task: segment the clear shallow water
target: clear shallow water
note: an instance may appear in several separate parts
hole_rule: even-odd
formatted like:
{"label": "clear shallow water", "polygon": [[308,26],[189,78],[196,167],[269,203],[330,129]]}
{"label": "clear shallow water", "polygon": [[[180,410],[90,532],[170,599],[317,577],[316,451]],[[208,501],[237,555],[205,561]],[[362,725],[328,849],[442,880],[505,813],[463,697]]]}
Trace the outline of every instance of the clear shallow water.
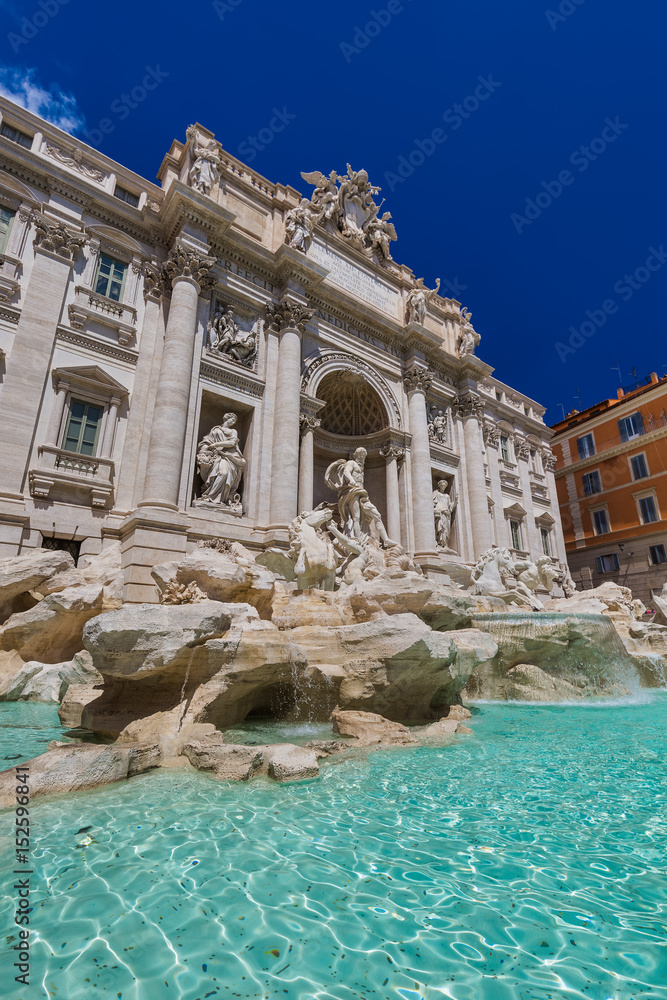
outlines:
{"label": "clear shallow water", "polygon": [[[132,1000],[240,998],[453,1000],[595,1000],[667,997],[667,761],[664,753],[667,697],[657,693],[649,703],[592,707],[484,704],[473,720],[476,732],[441,748],[401,749],[323,763],[321,780],[286,787],[272,784],[224,785],[204,776],[163,771],[73,798],[54,800],[33,808],[36,880],[32,987],[5,991],[4,996],[77,1000],[93,996]],[[0,818],[1,861],[8,870],[11,818]],[[90,824],[97,842],[84,849],[78,829]]]}
{"label": "clear shallow water", "polygon": [[45,752],[50,741],[55,739],[67,741],[58,717],[58,705],[54,703],[16,702],[0,703],[0,770],[6,769],[20,762],[34,757]]}

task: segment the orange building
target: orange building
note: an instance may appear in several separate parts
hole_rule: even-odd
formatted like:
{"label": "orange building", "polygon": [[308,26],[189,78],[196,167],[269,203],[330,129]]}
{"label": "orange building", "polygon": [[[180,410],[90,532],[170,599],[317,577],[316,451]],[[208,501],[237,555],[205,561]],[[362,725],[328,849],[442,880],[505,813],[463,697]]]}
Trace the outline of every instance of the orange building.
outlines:
{"label": "orange building", "polygon": [[659,593],[667,579],[667,376],[660,378],[653,373],[645,379],[627,388],[618,390],[618,398],[605,400],[582,411],[574,411],[553,427],[555,434],[551,442],[556,459],[555,475],[569,567],[574,581],[586,590],[609,580],[631,588],[634,595],[650,607],[652,590]]}

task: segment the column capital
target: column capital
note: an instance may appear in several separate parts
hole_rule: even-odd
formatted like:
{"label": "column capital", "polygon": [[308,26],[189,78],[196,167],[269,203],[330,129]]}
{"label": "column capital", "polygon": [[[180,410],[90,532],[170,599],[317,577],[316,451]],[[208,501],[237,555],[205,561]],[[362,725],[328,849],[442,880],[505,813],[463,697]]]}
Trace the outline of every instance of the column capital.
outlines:
{"label": "column capital", "polygon": [[145,263],[143,267],[143,273],[144,281],[143,288],[144,298],[150,298],[159,299],[164,295],[170,295],[171,291],[171,285],[164,270],[164,263],[153,258]]}
{"label": "column capital", "polygon": [[499,445],[500,433],[498,426],[494,423],[490,421],[484,420],[483,425],[483,430],[484,444],[496,447]]}
{"label": "column capital", "polygon": [[86,242],[87,237],[82,231],[77,232],[69,229],[61,222],[49,222],[43,215],[35,213],[33,217],[35,229],[34,244],[35,248],[54,255],[71,264],[75,261],[77,254]]}
{"label": "column capital", "polygon": [[380,455],[387,461],[394,459],[398,461],[402,460],[405,456],[405,449],[395,444],[389,444],[379,449]]}
{"label": "column capital", "polygon": [[286,299],[278,303],[268,303],[266,309],[266,322],[268,327],[276,332],[280,332],[285,329],[293,329],[303,333],[305,324],[314,316],[314,310],[298,302]]}
{"label": "column capital", "polygon": [[303,412],[301,412],[299,417],[301,430],[304,433],[316,430],[321,424],[321,420],[313,415]]}
{"label": "column capital", "polygon": [[484,411],[484,404],[481,398],[474,393],[467,391],[456,396],[452,401],[452,411],[456,414],[463,418],[473,417],[481,421]]}
{"label": "column capital", "polygon": [[207,255],[204,251],[189,247],[178,240],[170,250],[168,259],[163,266],[164,274],[171,287],[178,278],[189,278],[198,286],[200,293],[213,285],[215,280],[209,272],[216,262],[216,257]]}
{"label": "column capital", "polygon": [[527,460],[530,452],[530,445],[527,439],[516,436],[515,439],[515,452],[518,459]]}
{"label": "column capital", "polygon": [[427,369],[414,364],[413,366],[404,373],[404,383],[407,394],[418,391],[424,393],[429,387],[434,377],[433,373]]}

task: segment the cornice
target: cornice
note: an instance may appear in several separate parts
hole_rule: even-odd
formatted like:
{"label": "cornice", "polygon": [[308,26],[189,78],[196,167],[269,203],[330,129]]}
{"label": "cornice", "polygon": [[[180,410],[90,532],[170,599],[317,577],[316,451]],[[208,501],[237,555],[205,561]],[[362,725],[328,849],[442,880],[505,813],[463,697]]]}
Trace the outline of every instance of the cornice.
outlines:
{"label": "cornice", "polygon": [[223,364],[216,364],[208,360],[201,360],[199,370],[200,378],[247,395],[260,399],[264,395],[265,384],[263,380],[253,375],[247,369],[239,370]]}
{"label": "cornice", "polygon": [[123,361],[133,366],[137,365],[138,357],[138,352],[124,349],[105,340],[71,330],[65,327],[57,327],[56,340],[82,347],[95,353]]}
{"label": "cornice", "polygon": [[557,479],[561,478],[570,473],[574,473],[584,469],[594,467],[611,458],[617,457],[644,445],[644,443],[651,443],[667,436],[667,426],[648,432],[640,437],[636,437],[588,457],[555,470],[554,474]]}

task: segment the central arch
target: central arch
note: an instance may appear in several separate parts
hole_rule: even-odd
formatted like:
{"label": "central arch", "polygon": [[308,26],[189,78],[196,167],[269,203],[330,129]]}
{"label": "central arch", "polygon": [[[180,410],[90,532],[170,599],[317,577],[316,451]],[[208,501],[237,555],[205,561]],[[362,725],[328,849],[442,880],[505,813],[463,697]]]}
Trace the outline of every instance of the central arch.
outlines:
{"label": "central arch", "polygon": [[326,405],[318,414],[323,431],[347,437],[365,437],[385,429],[389,424],[387,412],[378,393],[366,380],[362,374],[348,369],[340,369],[326,375],[319,383],[318,394],[320,398],[326,400]]}

